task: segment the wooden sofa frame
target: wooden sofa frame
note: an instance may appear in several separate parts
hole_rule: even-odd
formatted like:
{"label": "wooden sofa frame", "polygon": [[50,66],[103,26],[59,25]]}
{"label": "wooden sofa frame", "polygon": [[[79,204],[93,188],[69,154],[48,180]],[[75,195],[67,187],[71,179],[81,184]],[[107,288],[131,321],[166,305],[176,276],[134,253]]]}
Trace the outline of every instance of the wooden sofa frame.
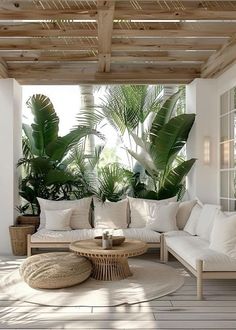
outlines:
{"label": "wooden sofa frame", "polygon": [[168,247],[166,243],[164,234],[162,234],[161,237],[161,260],[165,263],[169,262],[168,261],[168,254],[170,253],[182,264],[196,277],[197,283],[197,299],[202,301],[203,297],[203,280],[206,279],[236,279],[236,271],[204,271],[203,268],[203,260],[196,260],[196,269],[195,269],[190,265],[174,251],[170,248]]}
{"label": "wooden sofa frame", "polygon": [[[31,234],[28,234],[27,237],[27,255],[28,257],[32,255],[32,249],[35,248],[42,248],[51,249],[64,248],[68,249],[71,242],[31,242]],[[161,243],[146,243],[148,244],[148,248],[160,248],[160,257],[162,253],[161,247]]]}

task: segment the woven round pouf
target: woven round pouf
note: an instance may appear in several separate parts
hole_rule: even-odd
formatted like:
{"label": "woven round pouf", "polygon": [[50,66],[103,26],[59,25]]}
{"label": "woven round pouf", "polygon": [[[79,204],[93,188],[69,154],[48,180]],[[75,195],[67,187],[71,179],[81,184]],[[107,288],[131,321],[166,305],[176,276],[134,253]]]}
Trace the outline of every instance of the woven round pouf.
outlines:
{"label": "woven round pouf", "polygon": [[84,257],[77,257],[74,253],[62,252],[55,252],[51,253],[45,253],[32,256],[26,259],[21,265],[19,270],[22,278],[29,286],[33,288],[46,289],[56,289],[68,287],[78,284],[86,280],[90,276],[92,269],[92,265],[90,261]]}

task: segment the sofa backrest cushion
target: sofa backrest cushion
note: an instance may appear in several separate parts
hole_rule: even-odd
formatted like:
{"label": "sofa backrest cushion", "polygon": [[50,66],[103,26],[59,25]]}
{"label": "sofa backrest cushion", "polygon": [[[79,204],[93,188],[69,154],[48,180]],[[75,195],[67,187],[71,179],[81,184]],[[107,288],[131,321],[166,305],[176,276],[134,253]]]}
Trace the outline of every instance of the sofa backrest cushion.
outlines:
{"label": "sofa backrest cushion", "polygon": [[176,215],[179,207],[179,203],[177,202],[171,202],[170,204],[164,205],[160,204],[160,205],[149,204],[148,206],[149,208],[149,212],[146,225],[146,228],[156,231],[161,232],[175,231],[179,229],[178,228],[176,224]]}
{"label": "sofa backrest cushion", "polygon": [[176,202],[176,197],[171,198],[162,200],[153,200],[143,199],[128,197],[129,202],[130,214],[130,223],[129,227],[134,228],[141,228],[146,227],[146,226],[150,211],[150,206],[166,205],[171,202]]}
{"label": "sofa backrest cushion", "polygon": [[91,228],[90,219],[91,209],[91,205],[92,197],[87,197],[89,198],[85,198],[77,200],[62,200],[58,201],[48,200],[40,198],[37,198],[39,203],[41,212],[40,215],[40,223],[39,230],[43,228],[45,228],[45,224],[46,220],[45,210],[59,210],[72,209],[72,211],[70,223],[70,227],[73,229],[87,229]]}
{"label": "sofa backrest cushion", "polygon": [[227,255],[232,258],[236,259],[236,214],[229,216],[220,211],[219,211],[214,222],[211,234],[210,243],[210,249],[214,250],[218,252],[223,253]]}
{"label": "sofa backrest cushion", "polygon": [[94,205],[94,227],[96,228],[105,229],[126,228],[128,227],[128,199],[124,199],[120,201],[116,202],[112,202],[108,201],[103,202],[99,200],[96,198],[93,199]]}
{"label": "sofa backrest cushion", "polygon": [[198,220],[196,228],[196,235],[200,236],[200,237],[209,241],[210,241],[210,237],[213,226],[213,224],[217,214],[221,207],[220,205],[206,204],[204,204]]}
{"label": "sofa backrest cushion", "polygon": [[185,231],[192,235],[196,235],[196,229],[199,218],[203,207],[201,203],[198,200],[197,202],[194,207],[193,207],[190,215],[184,228],[184,232]]}
{"label": "sofa backrest cushion", "polygon": [[70,222],[73,209],[66,209],[64,210],[45,210],[46,219],[45,228],[49,230],[51,230],[66,231],[71,230]]}
{"label": "sofa backrest cushion", "polygon": [[193,200],[180,202],[178,210],[176,217],[177,225],[178,229],[182,230],[185,226],[190,216],[191,212],[193,208],[196,204],[197,203],[197,199]]}

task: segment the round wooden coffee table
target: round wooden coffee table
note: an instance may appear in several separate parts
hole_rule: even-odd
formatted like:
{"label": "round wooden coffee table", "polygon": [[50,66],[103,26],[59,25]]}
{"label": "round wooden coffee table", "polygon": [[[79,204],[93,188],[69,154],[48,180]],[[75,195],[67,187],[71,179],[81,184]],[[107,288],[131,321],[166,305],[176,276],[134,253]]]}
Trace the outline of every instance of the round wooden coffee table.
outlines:
{"label": "round wooden coffee table", "polygon": [[129,266],[128,261],[128,257],[137,256],[143,254],[147,251],[147,245],[145,242],[136,240],[126,240],[123,244],[119,246],[115,246],[109,250],[104,250],[93,241],[95,240],[83,240],[81,241],[76,241],[70,244],[70,250],[77,254],[81,256],[87,257],[92,262],[93,266],[92,276],[94,279],[106,281],[120,280],[132,275]]}

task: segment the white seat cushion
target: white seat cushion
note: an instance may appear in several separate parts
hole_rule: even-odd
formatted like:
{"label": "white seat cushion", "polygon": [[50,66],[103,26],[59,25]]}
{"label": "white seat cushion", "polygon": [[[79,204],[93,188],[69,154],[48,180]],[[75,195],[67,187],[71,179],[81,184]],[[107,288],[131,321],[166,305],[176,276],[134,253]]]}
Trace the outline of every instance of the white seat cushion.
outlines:
{"label": "white seat cushion", "polygon": [[160,200],[153,200],[143,199],[128,197],[130,210],[130,215],[131,221],[129,227],[132,228],[141,228],[146,226],[147,222],[150,217],[150,207],[164,205],[170,204],[168,203],[172,202],[176,202],[176,197]]}
{"label": "white seat cushion", "polygon": [[90,239],[94,237],[94,229],[84,229],[65,231],[54,231],[43,228],[43,229],[38,230],[36,233],[31,236],[31,242],[67,242],[73,242],[71,241]]}
{"label": "white seat cushion", "polygon": [[190,265],[196,270],[196,260],[203,260],[203,271],[236,271],[236,260],[227,256],[225,254],[214,251],[209,248],[209,242],[197,236],[192,236],[186,233],[184,235],[174,234],[170,235],[165,235],[167,246],[175,252]]}
{"label": "white seat cushion", "polygon": [[70,224],[70,220],[73,209],[67,209],[65,210],[45,210],[46,221],[45,228],[49,230],[60,230],[64,231],[71,230]]}
{"label": "white seat cushion", "polygon": [[184,201],[179,204],[179,208],[176,217],[177,225],[178,229],[182,230],[185,226],[190,216],[191,212],[193,208],[197,202],[196,198],[195,200],[185,201]]}
{"label": "white seat cushion", "polygon": [[204,204],[198,220],[196,228],[196,235],[200,236],[200,237],[209,241],[210,241],[211,232],[213,227],[214,221],[218,212],[219,211],[221,207],[220,205],[206,204]]}
{"label": "white seat cushion", "polygon": [[[62,231],[52,231],[44,229],[41,229],[31,236],[31,242],[35,243],[58,242],[65,242],[66,243],[78,240],[92,239],[93,237],[102,235],[103,229],[84,229],[68,231],[60,232]],[[140,228],[129,228],[123,229],[114,230],[114,236],[124,236],[130,239],[142,240],[149,243],[160,243],[160,233],[148,229]]]}
{"label": "white seat cushion", "polygon": [[67,209],[72,209],[72,212],[70,222],[70,227],[73,229],[86,229],[91,228],[91,226],[89,222],[90,210],[92,198],[88,197],[89,198],[85,198],[77,200],[60,200],[60,201],[41,199],[43,198],[37,198],[40,205],[40,225],[39,229],[45,228],[46,219],[45,210],[58,210],[56,211]]}
{"label": "white seat cushion", "polygon": [[95,198],[93,198],[94,206],[94,227],[97,228],[105,229],[112,228],[110,229],[121,228],[127,228],[128,226],[128,199],[124,199],[120,201],[116,202],[112,202],[108,201],[103,202]]}
{"label": "white seat cushion", "polygon": [[175,230],[179,230],[176,224],[176,215],[179,207],[179,203],[177,202],[172,202],[166,205],[159,205],[149,204],[148,208],[149,210],[147,219],[146,228],[156,231],[161,232],[166,232]]}
{"label": "white seat cushion", "polygon": [[184,228],[184,232],[185,231],[192,235],[196,235],[196,229],[198,222],[198,220],[202,211],[202,206],[201,204],[197,202],[194,207],[193,207],[187,222]]}
{"label": "white seat cushion", "polygon": [[210,247],[211,249],[225,254],[232,258],[236,259],[236,214],[229,216],[226,215],[222,212],[220,210],[214,222],[213,228],[211,234]]}

